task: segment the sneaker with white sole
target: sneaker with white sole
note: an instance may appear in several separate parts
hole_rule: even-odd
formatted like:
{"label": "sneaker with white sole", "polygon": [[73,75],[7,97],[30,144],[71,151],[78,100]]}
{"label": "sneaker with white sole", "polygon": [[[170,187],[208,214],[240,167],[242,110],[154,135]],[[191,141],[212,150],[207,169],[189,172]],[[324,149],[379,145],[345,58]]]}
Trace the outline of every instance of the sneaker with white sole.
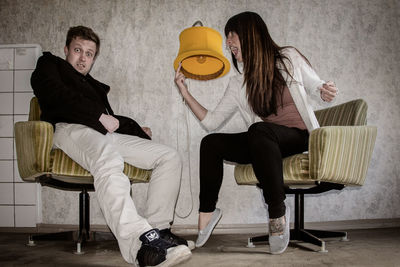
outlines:
{"label": "sneaker with white sole", "polygon": [[193,250],[195,247],[195,243],[191,240],[187,240],[178,236],[173,233],[172,233],[170,228],[165,228],[167,229],[160,230],[160,237],[165,240],[176,245],[183,245],[187,246],[190,250]]}
{"label": "sneaker with white sole", "polygon": [[195,246],[197,247],[201,247],[206,243],[215,227],[217,223],[218,223],[222,216],[222,212],[220,209],[216,208],[214,211],[210,220],[206,227],[198,232],[198,238],[197,238]]}
{"label": "sneaker with white sole", "polygon": [[283,253],[286,249],[289,243],[290,237],[290,209],[287,205],[286,207],[285,218],[285,224],[283,230],[283,234],[281,235],[271,235],[271,224],[269,224],[269,239],[270,253],[273,254],[279,254]]}
{"label": "sneaker with white sole", "polygon": [[137,254],[137,261],[140,267],[148,266],[167,267],[173,266],[183,262],[189,259],[191,255],[191,251],[187,246],[183,245],[176,245],[165,240],[160,237],[159,229],[153,229],[148,231],[141,235],[139,239],[143,242]]}

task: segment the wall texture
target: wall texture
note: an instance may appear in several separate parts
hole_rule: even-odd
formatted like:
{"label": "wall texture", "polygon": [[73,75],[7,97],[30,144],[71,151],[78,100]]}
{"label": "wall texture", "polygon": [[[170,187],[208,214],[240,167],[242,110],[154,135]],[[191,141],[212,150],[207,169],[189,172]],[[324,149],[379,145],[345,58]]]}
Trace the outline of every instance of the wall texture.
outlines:
{"label": "wall texture", "polygon": [[[246,0],[208,0],[192,1],[188,0],[152,1],[60,0],[0,0],[0,43],[39,43],[44,50],[62,56],[66,32],[70,26],[82,24],[91,27],[100,35],[102,42],[101,53],[92,71],[92,75],[111,86],[110,100],[116,112],[134,117],[139,123],[152,128],[154,140],[174,147],[181,153],[184,163],[183,180],[177,208],[176,224],[197,224],[199,142],[206,133],[183,104],[173,81],[174,74],[173,63],[179,48],[179,33],[198,20],[222,33],[224,25],[229,17],[245,10],[256,11],[264,18],[275,41],[281,45],[293,45],[303,52],[323,79],[335,81],[341,91],[337,104],[358,98],[364,98],[369,105],[368,124],[378,126],[378,138],[365,185],[360,188],[349,188],[339,192],[330,192],[323,195],[306,197],[306,221],[327,221],[400,217],[400,144],[400,95],[399,87],[400,55],[398,45],[400,40],[399,31],[400,2],[395,0],[314,0]],[[260,194],[254,186],[238,186],[234,183],[232,166],[226,165],[225,176],[218,206],[225,212],[221,224],[266,223],[265,211]],[[77,193],[66,192],[42,188],[43,223],[56,223],[77,224]],[[219,79],[206,82],[189,81],[190,90],[206,108],[213,108],[221,97],[230,75]],[[104,220],[96,202],[96,195],[91,193],[92,223],[103,224]],[[147,185],[134,185],[133,195],[138,207],[143,206]],[[243,126],[240,116],[235,116],[221,131],[230,132],[236,131]],[[230,60],[230,55],[224,46],[224,53]],[[292,197],[288,195],[288,203],[292,206]]]}

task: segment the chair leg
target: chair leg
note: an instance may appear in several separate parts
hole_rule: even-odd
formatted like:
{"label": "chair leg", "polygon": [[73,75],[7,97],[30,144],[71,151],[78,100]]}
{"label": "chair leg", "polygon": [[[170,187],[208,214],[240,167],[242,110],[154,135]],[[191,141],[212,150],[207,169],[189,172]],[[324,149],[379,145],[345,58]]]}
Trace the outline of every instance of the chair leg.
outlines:
{"label": "chair leg", "polygon": [[248,238],[248,240],[247,247],[251,248],[255,247],[254,243],[261,243],[268,242],[269,235],[262,235],[260,236],[252,237]]}
{"label": "chair leg", "polygon": [[82,240],[90,240],[90,197],[86,189],[83,189],[79,196],[79,208],[80,206],[79,213],[79,223],[78,240],[80,236],[81,238],[82,236]]}
{"label": "chair leg", "polygon": [[73,236],[75,231],[68,231],[64,232],[60,232],[43,234],[33,234],[29,235],[29,237],[27,245],[30,246],[34,246],[36,245],[35,241],[45,241],[64,240],[73,240]]}
{"label": "chair leg", "polygon": [[329,231],[321,230],[303,229],[306,231],[317,237],[322,238],[336,238],[341,237],[342,239],[340,240],[345,241],[349,241],[348,237],[347,236],[347,232],[341,231]]}
{"label": "chair leg", "polygon": [[[75,254],[85,254],[82,250],[82,243],[90,240],[90,197],[88,193],[86,188],[83,188],[79,196],[79,225],[77,241]],[[27,245],[30,246],[36,246],[35,241],[44,240],[74,240],[74,233],[77,231],[67,231],[65,232],[60,232],[54,233],[29,235],[29,239]]]}
{"label": "chair leg", "polygon": [[303,242],[312,244],[317,246],[320,248],[319,252],[328,252],[326,249],[325,241],[314,235],[308,231],[304,229],[299,229],[301,230],[295,230],[296,232],[295,237],[290,239],[293,240],[301,241]]}
{"label": "chair leg", "polygon": [[82,250],[82,244],[86,241],[90,240],[90,197],[88,193],[86,188],[83,188],[80,194],[79,195],[79,224],[78,237],[76,245],[76,251],[74,251],[74,254],[78,254],[78,255],[86,253]]}

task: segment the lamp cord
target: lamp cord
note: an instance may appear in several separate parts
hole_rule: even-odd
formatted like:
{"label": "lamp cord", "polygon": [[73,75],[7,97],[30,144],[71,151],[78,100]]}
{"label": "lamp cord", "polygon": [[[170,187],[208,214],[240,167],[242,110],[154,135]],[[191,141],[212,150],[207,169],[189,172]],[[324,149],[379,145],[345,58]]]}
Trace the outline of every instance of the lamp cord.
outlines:
{"label": "lamp cord", "polygon": [[[189,181],[189,186],[191,201],[191,206],[189,211],[187,215],[182,215],[178,214],[177,209],[175,209],[175,213],[179,218],[184,219],[186,218],[192,213],[194,205],[193,198],[192,186],[191,171],[191,163],[190,150],[190,146],[191,142],[190,141],[191,137],[189,123],[189,108],[186,104],[185,100],[183,98],[182,104],[184,105],[182,105],[185,110],[185,115],[186,131],[187,143],[186,141],[187,147],[188,161]],[[177,150],[179,150],[179,117],[177,120]],[[187,79],[186,81],[188,88],[189,86],[189,79]],[[180,192],[182,191],[181,189]]]}
{"label": "lamp cord", "polygon": [[200,26],[203,26],[203,23],[199,20],[195,22],[192,26],[193,27],[197,25],[198,24],[200,24]]}

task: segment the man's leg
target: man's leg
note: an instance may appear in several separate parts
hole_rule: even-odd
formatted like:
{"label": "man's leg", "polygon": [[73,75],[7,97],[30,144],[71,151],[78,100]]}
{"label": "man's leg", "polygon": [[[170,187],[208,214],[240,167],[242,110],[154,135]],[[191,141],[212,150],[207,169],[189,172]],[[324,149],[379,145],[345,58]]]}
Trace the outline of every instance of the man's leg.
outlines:
{"label": "man's leg", "polygon": [[145,216],[150,224],[155,228],[161,229],[169,228],[170,224],[173,220],[175,208],[180,188],[182,165],[180,157],[177,151],[169,147],[150,140],[144,139],[134,136],[119,134],[112,134],[114,143],[118,148],[118,150],[126,162],[131,164],[139,168],[148,169],[152,169],[152,175],[149,183]]}
{"label": "man's leg", "polygon": [[176,245],[184,245],[191,249],[194,249],[194,241],[186,240],[172,233],[170,229],[174,216],[176,204],[180,187],[182,166],[180,157],[177,151],[167,146],[145,139],[139,138],[135,136],[131,136],[119,134],[113,134],[114,144],[117,144],[118,150],[126,162],[143,169],[152,169],[152,175],[148,187],[146,207],[145,212],[145,216],[149,223],[155,228],[160,229],[160,234],[161,238]]}
{"label": "man's leg", "polygon": [[123,174],[124,162],[123,158],[112,143],[112,134],[103,135],[92,129],[82,125],[60,123],[56,125],[56,130],[54,136],[54,145],[62,150],[80,165],[91,172],[94,177],[94,184],[99,204],[108,225],[116,237],[123,257],[127,262],[134,263],[136,259],[136,254],[142,244],[139,238],[142,234],[152,228],[145,219],[138,214],[136,208],[130,195],[130,183],[128,178]]}

